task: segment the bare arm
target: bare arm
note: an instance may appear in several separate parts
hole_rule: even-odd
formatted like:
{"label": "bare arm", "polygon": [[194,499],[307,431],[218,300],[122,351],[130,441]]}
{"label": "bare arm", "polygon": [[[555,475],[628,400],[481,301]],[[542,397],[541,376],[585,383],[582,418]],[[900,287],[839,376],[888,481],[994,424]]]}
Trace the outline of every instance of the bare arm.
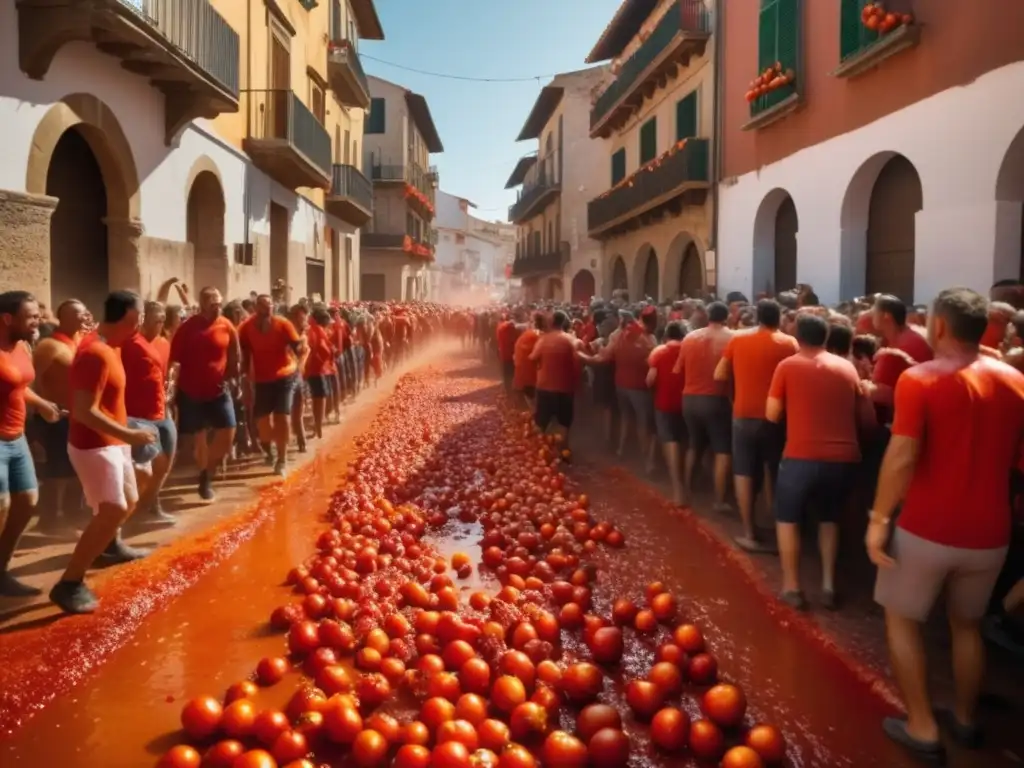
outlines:
{"label": "bare arm", "polygon": [[81,389],[76,389],[73,394],[72,409],[74,419],[92,431],[108,435],[129,444],[136,440],[137,430],[130,429],[115,422],[99,409],[99,393]]}
{"label": "bare arm", "polygon": [[229,379],[236,379],[240,376],[241,370],[240,366],[243,361],[237,330],[232,326],[230,330],[227,352],[226,377]]}
{"label": "bare arm", "polygon": [[766,419],[771,422],[775,423],[779,423],[782,419],[784,415],[784,404],[782,398],[769,397],[766,402]]}
{"label": "bare arm", "polygon": [[723,356],[719,361],[714,372],[714,381],[725,382],[729,381],[731,374],[731,362]]}
{"label": "bare arm", "polygon": [[647,373],[646,379],[646,383],[648,388],[653,388],[657,380],[658,371],[656,367],[650,367]]}

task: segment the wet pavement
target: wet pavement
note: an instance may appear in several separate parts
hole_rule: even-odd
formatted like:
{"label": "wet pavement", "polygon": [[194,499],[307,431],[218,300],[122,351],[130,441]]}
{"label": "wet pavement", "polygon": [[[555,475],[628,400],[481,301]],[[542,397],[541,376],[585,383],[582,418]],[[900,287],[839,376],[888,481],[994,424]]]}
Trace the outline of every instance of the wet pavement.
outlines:
{"label": "wet pavement", "polygon": [[[382,396],[352,416],[312,461],[284,484],[266,488],[253,507],[201,533],[176,542],[145,561],[119,570],[100,589],[105,605],[97,616],[60,620],[0,637],[0,766],[147,766],[181,739],[178,720],[182,702],[200,694],[220,695],[229,685],[250,677],[258,659],[283,653],[284,639],[268,629],[267,618],[275,608],[292,600],[282,575],[312,554],[334,491],[360,450],[354,437],[372,428],[372,417],[389,406]],[[672,508],[661,494],[631,474],[583,451],[566,471],[571,491],[588,495],[595,518],[611,520],[627,536],[625,549],[598,550],[594,604],[605,615],[616,597],[641,600],[647,583],[660,580],[678,597],[681,615],[700,626],[719,661],[720,677],[743,686],[750,703],[748,719],[775,723],[787,737],[789,766],[832,768],[900,767],[916,764],[884,737],[878,722],[896,709],[888,683],[877,672],[835,646],[810,620],[780,606],[745,558],[727,545],[693,514]],[[438,445],[472,443],[484,453],[508,432],[506,417],[495,406],[500,396],[490,372],[464,356],[448,355],[427,373],[407,378],[402,398],[430,402],[447,423]],[[453,519],[429,539],[443,553],[466,552],[479,562],[479,527]],[[634,644],[604,697],[625,711],[620,678],[644,673],[654,656],[652,643]],[[986,753],[952,755],[953,768],[1001,768],[1017,764],[998,743]],[[646,749],[646,729],[625,718],[637,745],[631,765],[696,765],[684,758],[665,758]],[[293,671],[291,680],[260,692],[260,705],[282,706],[299,680]],[[485,576],[458,582],[464,594],[483,585],[495,591],[499,586]],[[700,689],[686,688],[679,706],[696,715]],[[578,641],[566,639],[564,655],[578,654]]]}

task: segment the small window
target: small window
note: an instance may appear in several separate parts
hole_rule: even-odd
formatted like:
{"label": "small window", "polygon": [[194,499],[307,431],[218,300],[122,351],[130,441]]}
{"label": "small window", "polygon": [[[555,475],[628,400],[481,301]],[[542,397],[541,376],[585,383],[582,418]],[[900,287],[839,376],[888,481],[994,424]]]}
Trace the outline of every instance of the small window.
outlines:
{"label": "small window", "polygon": [[651,118],[641,126],[640,133],[640,155],[639,164],[642,166],[656,158],[657,150],[657,123],[656,118]]}
{"label": "small window", "polygon": [[385,133],[385,99],[381,98],[372,98],[369,113],[365,125],[364,133],[369,134],[381,134]]}
{"label": "small window", "polygon": [[325,111],[325,96],[324,91],[319,84],[310,79],[310,85],[312,112],[321,124],[325,123],[326,116]]}
{"label": "small window", "polygon": [[698,133],[697,91],[695,90],[679,101],[676,108],[676,141],[697,137]]}
{"label": "small window", "polygon": [[626,175],[626,152],[625,148],[621,148],[611,156],[611,185],[613,187],[622,181]]}

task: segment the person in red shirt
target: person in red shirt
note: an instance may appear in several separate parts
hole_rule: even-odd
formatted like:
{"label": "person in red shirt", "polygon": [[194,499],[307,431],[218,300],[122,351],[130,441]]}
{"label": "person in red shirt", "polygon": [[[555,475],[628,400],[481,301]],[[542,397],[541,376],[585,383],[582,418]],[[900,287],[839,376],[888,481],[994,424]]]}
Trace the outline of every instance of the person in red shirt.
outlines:
{"label": "person in red shirt", "polygon": [[178,365],[176,402],[179,435],[192,437],[195,463],[199,470],[198,493],[203,500],[212,501],[215,497],[212,487],[212,476],[232,447],[237,422],[231,388],[237,385],[239,370],[238,334],[230,321],[222,315],[223,298],[216,288],[202,288],[199,297],[199,312],[183,322],[171,339],[170,362]]}
{"label": "person in red shirt", "polygon": [[254,411],[262,448],[269,464],[273,465],[275,473],[283,476],[286,471],[287,451],[291,416],[297,384],[298,361],[303,353],[303,343],[293,324],[287,318],[274,315],[272,298],[265,294],[258,297],[254,314],[243,323],[238,333],[245,370],[252,370],[255,384]]}
{"label": "person in red shirt", "polygon": [[[61,578],[50,592],[50,599],[67,613],[88,613],[97,609],[97,598],[83,581],[87,570],[101,554],[116,562],[135,560],[147,553],[122,543],[119,530],[139,502],[134,462],[145,465],[157,450],[158,435],[155,429],[129,426],[126,401],[126,373],[117,348],[137,333],[143,308],[140,296],[128,291],[115,291],[104,302],[103,320],[95,331],[81,341],[71,368],[72,401],[69,435],[69,457],[82,485],[86,501],[95,514],[82,534]],[[133,458],[133,448],[143,452]]]}
{"label": "person in red shirt", "polygon": [[[906,370],[895,387],[893,432],[884,457],[865,541],[870,559],[879,567],[874,598],[884,607],[892,666],[906,703],[907,719],[887,718],[882,727],[891,738],[916,753],[936,758],[943,750],[930,700],[921,627],[944,589],[951,630],[956,683],[955,707],[942,716],[952,738],[968,748],[981,741],[975,712],[984,677],[984,655],[980,624],[1006,556],[1011,534],[1010,477],[1019,459],[1024,427],[1024,374],[979,352],[989,319],[987,299],[968,289],[959,288],[942,291],[933,303],[928,331],[937,358]],[[902,507],[890,536],[894,516],[900,503]]]}
{"label": "person in red shirt", "polygon": [[147,476],[137,478],[140,489],[139,507],[150,521],[173,525],[177,519],[162,510],[159,503],[159,494],[173,465],[177,443],[177,429],[166,408],[166,389],[170,344],[158,333],[164,322],[165,310],[160,302],[146,302],[143,328],[122,343],[120,353],[126,376],[125,402],[129,419],[145,421],[158,431],[160,452],[152,461],[151,471]]}
{"label": "person in red shirt", "polygon": [[715,379],[721,382],[732,380],[734,393],[732,409],[732,456],[735,493],[745,534],[735,540],[740,547],[751,552],[763,552],[768,550],[759,540],[754,519],[754,509],[758,490],[763,487],[769,510],[772,506],[784,440],[782,427],[766,419],[766,402],[777,365],[798,352],[797,340],[780,332],[781,306],[773,299],[760,299],[756,305],[757,328],[735,334],[729,341],[716,368]]}
{"label": "person in red shirt", "polygon": [[782,600],[800,610],[807,605],[799,581],[800,530],[810,506],[814,506],[818,522],[818,541],[822,564],[822,603],[828,609],[836,606],[834,578],[838,544],[838,518],[855,483],[860,459],[859,427],[874,423],[874,414],[866,397],[862,395],[860,381],[852,362],[824,350],[829,327],[824,317],[809,313],[799,313],[796,323],[796,336],[800,351],[778,363],[771,382],[765,413],[767,420],[776,423],[786,420],[786,439],[778,474],[774,510],[782,570]]}
{"label": "person in red shirt", "polygon": [[872,399],[880,409],[879,416],[887,423],[891,410],[894,387],[901,374],[912,365],[932,360],[933,353],[922,328],[907,324],[908,311],[905,304],[895,296],[879,295],[875,300],[872,316],[875,332],[881,336],[886,347],[900,351],[903,355],[880,354],[876,356],[871,384],[867,389]]}
{"label": "person in red shirt", "polygon": [[684,504],[688,504],[692,488],[693,474],[704,447],[709,446],[714,455],[714,476],[715,510],[722,512],[731,509],[726,501],[731,465],[732,435],[731,408],[725,384],[715,380],[715,370],[733,334],[725,325],[730,310],[723,302],[713,302],[707,308],[707,326],[688,334],[681,344],[674,371],[684,376],[683,410],[689,440],[684,465]]}
{"label": "person in red shirt", "polygon": [[673,499],[678,504],[682,504],[684,497],[682,469],[681,445],[686,439],[686,429],[682,409],[683,374],[674,372],[679,347],[685,335],[684,325],[678,321],[670,321],[665,330],[665,342],[654,349],[648,359],[649,369],[645,383],[654,389],[654,415],[656,434],[661,443],[673,490]]}
{"label": "person in red shirt", "polygon": [[38,485],[32,455],[25,435],[28,407],[32,408],[49,423],[56,423],[60,417],[59,408],[53,403],[42,398],[30,388],[35,376],[29,344],[37,333],[40,320],[38,304],[32,295],[23,291],[11,291],[0,294],[0,597],[29,597],[39,595],[41,591],[21,582],[8,572],[10,561],[21,537],[34,513],[38,497]]}
{"label": "person in red shirt", "polygon": [[514,368],[513,389],[520,399],[520,404],[524,404],[532,410],[536,394],[537,372],[537,364],[530,357],[539,339],[546,329],[546,319],[542,313],[535,313],[533,326],[523,331],[516,341],[514,351]]}
{"label": "person in red shirt", "polygon": [[511,318],[505,318],[496,326],[496,342],[498,355],[501,366],[502,379],[506,395],[510,397],[514,391],[515,365],[515,345],[520,332],[515,319]]}
{"label": "person in red shirt", "polygon": [[334,384],[336,377],[334,349],[330,339],[331,317],[325,309],[316,309],[313,314],[313,321],[307,329],[306,340],[308,350],[304,370],[304,376],[310,391],[315,437],[322,438],[323,424],[326,411],[334,396]]}
{"label": "person in red shirt", "polygon": [[568,434],[574,419],[574,400],[581,368],[577,355],[578,341],[568,332],[569,320],[567,313],[559,310],[554,313],[551,323],[551,330],[540,337],[528,359],[538,363],[536,399],[534,418],[536,425],[545,432],[554,424],[554,430],[568,442]]}

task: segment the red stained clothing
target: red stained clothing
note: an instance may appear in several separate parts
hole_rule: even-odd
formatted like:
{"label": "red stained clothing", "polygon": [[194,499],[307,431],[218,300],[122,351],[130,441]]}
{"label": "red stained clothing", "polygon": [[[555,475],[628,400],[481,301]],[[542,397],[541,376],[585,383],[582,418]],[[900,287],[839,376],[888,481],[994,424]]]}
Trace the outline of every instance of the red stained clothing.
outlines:
{"label": "red stained clothing", "polygon": [[[127,426],[127,414],[125,398],[126,386],[126,374],[119,353],[94,333],[82,339],[68,375],[73,392],[86,391],[103,414],[120,426]],[[72,407],[69,423],[69,444],[79,449],[88,450],[113,445],[124,444],[119,439],[93,430],[78,420]]]}
{"label": "red stained clothing", "polygon": [[1024,425],[1024,375],[1012,367],[984,355],[967,364],[943,359],[912,367],[901,377],[895,391],[895,416],[891,434],[919,440],[918,457],[897,525],[913,534],[946,546],[973,549],[994,549],[1008,545],[1010,539],[1011,515],[1007,483],[1019,456]]}
{"label": "red stained clothing", "polygon": [[659,346],[652,351],[648,360],[649,367],[656,369],[657,373],[654,388],[654,406],[657,411],[665,413],[682,413],[682,395],[684,384],[683,374],[673,372],[678,356],[679,341],[670,341],[665,344]]}
{"label": "red stained clothing", "polygon": [[798,353],[780,362],[775,370],[769,393],[769,397],[783,402],[786,427],[785,458],[833,462],[856,462],[860,460],[857,413],[860,381],[855,368],[849,360],[824,351]]}
{"label": "red stained clothing", "polygon": [[140,333],[136,333],[121,346],[120,354],[126,377],[125,402],[127,415],[131,417],[155,421],[164,419],[166,415],[165,405],[166,393],[165,388],[167,364],[152,343]]}
{"label": "red stained clothing", "polygon": [[174,335],[170,344],[170,360],[179,364],[177,386],[180,391],[193,400],[206,401],[219,396],[223,391],[227,370],[229,351],[236,338],[235,329],[227,318],[220,316],[212,321],[197,314],[185,320]]}
{"label": "red stained clothing", "polygon": [[729,361],[734,385],[733,418],[764,419],[767,398],[774,372],[780,362],[796,353],[800,347],[794,338],[776,330],[759,328],[737,332],[730,340],[722,355]]}
{"label": "red stained clothing", "polygon": [[933,351],[929,344],[922,328],[908,325],[899,335],[892,346],[907,354],[912,360],[919,364],[932,360],[934,356]]}
{"label": "red stained clothing", "polygon": [[616,388],[626,390],[647,390],[646,378],[649,367],[648,358],[655,345],[653,338],[642,330],[625,329],[620,331],[613,343],[612,358],[615,364],[614,379]]}
{"label": "red stained clothing", "polygon": [[300,337],[293,324],[285,318],[277,316],[270,316],[265,330],[261,328],[261,319],[253,315],[240,326],[238,335],[241,346],[251,357],[255,383],[267,383],[282,379],[295,373],[298,366],[292,347],[300,342]]}
{"label": "red stained clothing", "polygon": [[304,376],[309,377],[331,375],[335,373],[334,351],[328,329],[313,321],[307,330],[306,339],[309,349],[305,364]]}
{"label": "red stained clothing", "polygon": [[536,387],[538,370],[536,361],[529,359],[541,335],[537,328],[529,328],[522,333],[516,341],[514,351],[514,367],[513,388],[520,391],[528,387]]}
{"label": "red stained clothing", "polygon": [[10,352],[0,351],[0,439],[9,441],[18,438],[24,433],[27,413],[25,394],[35,377],[31,354],[25,344],[17,343]]}
{"label": "red stained clothing", "polygon": [[541,335],[532,353],[539,362],[537,377],[537,389],[552,392],[575,393],[581,368],[576,352],[576,340],[568,334],[558,331],[552,331]]}
{"label": "red stained clothing", "polygon": [[727,394],[727,383],[714,380],[715,370],[732,336],[730,331],[716,331],[710,328],[702,328],[687,335],[680,344],[676,367],[684,377],[683,395],[714,395],[723,396]]}
{"label": "red stained clothing", "polygon": [[496,338],[499,357],[502,362],[512,362],[514,359],[514,353],[515,345],[518,333],[515,323],[509,320],[506,320],[498,324],[496,331]]}

